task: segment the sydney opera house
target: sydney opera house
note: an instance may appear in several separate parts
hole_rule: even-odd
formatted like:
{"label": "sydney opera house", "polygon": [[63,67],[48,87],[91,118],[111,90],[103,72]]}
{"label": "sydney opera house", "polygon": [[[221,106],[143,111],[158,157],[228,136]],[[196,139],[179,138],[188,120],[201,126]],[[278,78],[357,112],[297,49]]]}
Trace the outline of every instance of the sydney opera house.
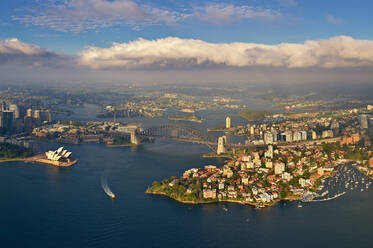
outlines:
{"label": "sydney opera house", "polygon": [[59,166],[70,166],[76,163],[78,161],[77,160],[72,158],[71,156],[72,152],[67,151],[64,147],[61,147],[54,151],[51,151],[45,152],[45,157],[38,159],[37,162]]}
{"label": "sydney opera house", "polygon": [[54,161],[58,161],[62,159],[66,159],[70,157],[72,153],[73,152],[69,152],[66,150],[64,150],[64,147],[61,147],[54,151],[49,151],[45,153],[46,157],[51,160]]}

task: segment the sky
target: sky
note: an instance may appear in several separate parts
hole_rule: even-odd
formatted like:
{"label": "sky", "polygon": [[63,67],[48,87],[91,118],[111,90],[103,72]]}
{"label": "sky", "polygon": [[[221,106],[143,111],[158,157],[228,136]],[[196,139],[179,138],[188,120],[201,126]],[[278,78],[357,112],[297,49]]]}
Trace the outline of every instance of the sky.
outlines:
{"label": "sky", "polygon": [[373,30],[370,26],[373,20],[371,13],[373,1],[365,0],[248,0],[226,1],[168,0],[148,1],[126,0],[1,0],[0,6],[0,82],[87,82],[92,81],[101,82],[196,83],[229,83],[233,82],[252,83],[264,82],[315,83],[332,82],[371,83],[373,67]]}

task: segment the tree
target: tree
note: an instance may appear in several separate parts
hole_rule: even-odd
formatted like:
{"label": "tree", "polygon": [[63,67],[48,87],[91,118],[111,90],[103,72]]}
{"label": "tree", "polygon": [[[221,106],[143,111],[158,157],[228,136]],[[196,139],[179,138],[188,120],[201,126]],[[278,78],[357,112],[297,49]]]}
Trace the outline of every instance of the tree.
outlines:
{"label": "tree", "polygon": [[155,181],[151,184],[156,187],[161,186],[161,183],[157,181]]}
{"label": "tree", "polygon": [[285,191],[281,191],[280,194],[280,198],[283,198],[281,199],[286,198],[287,194]]}

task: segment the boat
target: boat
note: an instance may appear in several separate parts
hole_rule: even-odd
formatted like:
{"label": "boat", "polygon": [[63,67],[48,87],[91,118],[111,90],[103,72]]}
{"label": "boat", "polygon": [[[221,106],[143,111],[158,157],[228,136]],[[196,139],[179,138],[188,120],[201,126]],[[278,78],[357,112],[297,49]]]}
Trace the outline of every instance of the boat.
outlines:
{"label": "boat", "polygon": [[225,207],[222,208],[222,209],[227,212],[229,210]]}
{"label": "boat", "polygon": [[297,205],[298,208],[302,208],[303,206],[300,204]]}

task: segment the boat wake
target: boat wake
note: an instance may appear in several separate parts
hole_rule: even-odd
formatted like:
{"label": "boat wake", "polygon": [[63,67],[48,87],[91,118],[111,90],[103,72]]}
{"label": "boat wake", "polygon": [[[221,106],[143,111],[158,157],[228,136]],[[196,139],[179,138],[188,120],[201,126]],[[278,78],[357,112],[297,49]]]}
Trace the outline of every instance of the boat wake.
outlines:
{"label": "boat wake", "polygon": [[104,191],[109,197],[113,199],[115,198],[115,194],[111,191],[107,183],[107,176],[105,175],[104,174],[101,178],[101,185]]}

